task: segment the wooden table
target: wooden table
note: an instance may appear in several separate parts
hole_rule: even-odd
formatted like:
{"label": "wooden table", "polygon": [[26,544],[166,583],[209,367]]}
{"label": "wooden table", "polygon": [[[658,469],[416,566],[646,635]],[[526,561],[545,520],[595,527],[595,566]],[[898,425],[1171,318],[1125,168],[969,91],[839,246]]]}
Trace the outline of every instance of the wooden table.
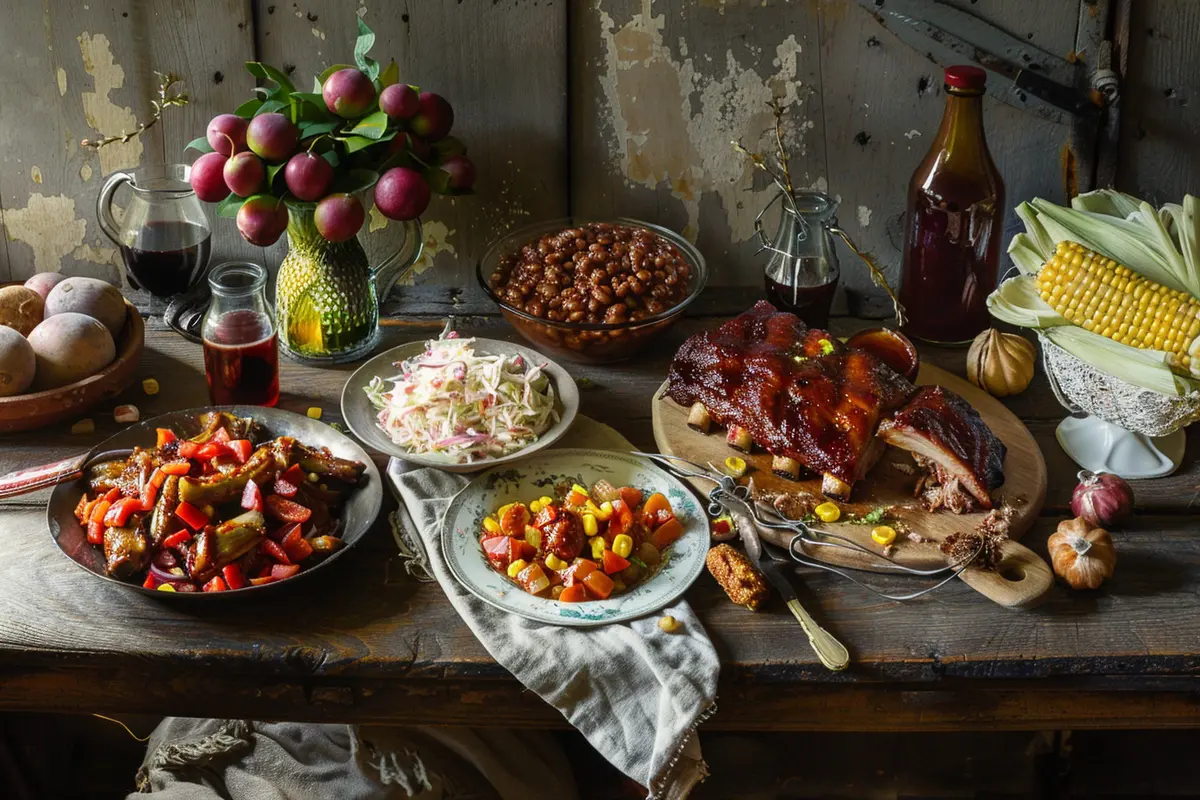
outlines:
{"label": "wooden table", "polygon": [[[837,675],[820,667],[792,616],[779,604],[757,614],[732,605],[707,574],[688,593],[718,649],[723,664],[718,712],[706,727],[733,729],[854,730],[1038,729],[1196,726],[1200,658],[1200,526],[1191,507],[1200,479],[1195,435],[1182,471],[1171,478],[1137,484],[1138,514],[1114,536],[1119,554],[1116,576],[1101,592],[1072,592],[1058,585],[1045,603],[1032,611],[1006,611],[957,582],[923,599],[903,604],[884,601],[820,571],[802,572],[801,599],[852,651],[853,668]],[[92,579],[57,551],[45,528],[44,493],[0,504],[0,708],[288,719],[553,727],[564,724],[557,712],[526,691],[489,657],[448,604],[439,586],[412,582],[394,557],[395,549],[385,520],[330,573],[260,603],[224,603],[206,612],[186,611]],[[682,338],[716,323],[746,298],[706,298],[654,348],[636,361],[607,368],[569,367],[584,383],[581,412],[613,426],[640,447],[652,447],[648,401]],[[158,378],[163,392],[148,398],[137,384],[124,396],[147,416],[206,402],[200,348],[152,324],[140,376]],[[1076,469],[1053,439],[1062,412],[1040,374],[1032,388],[1008,402],[1041,444],[1051,474],[1046,510],[1024,542],[1044,554],[1046,537],[1064,516]],[[63,427],[0,438],[0,471],[30,466],[81,451],[117,430],[108,406],[94,411],[95,436],[73,436]],[[384,330],[386,346],[436,333],[439,312],[458,312],[463,333],[515,339],[507,325],[451,293],[422,306],[431,315],[394,321]],[[335,421],[347,369],[315,370],[286,362],[282,367],[283,407],[300,412],[317,404]],[[962,375],[964,351],[924,348],[923,358]],[[844,335],[869,323],[841,318],[833,330]]]}

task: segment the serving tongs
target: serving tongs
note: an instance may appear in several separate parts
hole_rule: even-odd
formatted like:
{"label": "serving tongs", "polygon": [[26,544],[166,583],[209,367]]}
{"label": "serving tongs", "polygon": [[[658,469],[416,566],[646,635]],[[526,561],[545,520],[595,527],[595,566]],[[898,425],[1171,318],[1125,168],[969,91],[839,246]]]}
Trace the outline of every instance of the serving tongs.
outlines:
{"label": "serving tongs", "polygon": [[[716,484],[708,494],[708,513],[714,517],[726,513],[735,520],[740,537],[749,557],[758,564],[765,543],[760,538],[760,529],[774,530],[792,534],[786,552],[795,563],[835,574],[882,598],[894,601],[907,601],[923,596],[954,580],[977,558],[983,548],[982,536],[976,549],[966,557],[940,567],[921,569],[899,563],[890,557],[872,550],[836,532],[814,527],[806,522],[787,518],[774,507],[753,499],[750,487],[739,484],[731,477],[711,464],[703,466],[676,456],[642,452],[633,452],[639,456],[647,458],[677,477],[703,479]],[[814,559],[805,548],[835,548],[863,554],[871,559],[871,566],[862,568],[868,571],[881,571],[916,577],[939,579],[935,584],[907,594],[893,594],[858,578],[845,569]]]}

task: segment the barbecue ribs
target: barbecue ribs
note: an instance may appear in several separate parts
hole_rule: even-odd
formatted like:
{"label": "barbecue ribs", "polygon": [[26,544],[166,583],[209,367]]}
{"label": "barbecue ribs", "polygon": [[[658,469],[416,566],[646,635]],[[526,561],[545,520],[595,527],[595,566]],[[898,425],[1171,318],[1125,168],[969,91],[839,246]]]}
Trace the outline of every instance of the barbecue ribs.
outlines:
{"label": "barbecue ribs", "polygon": [[688,422],[704,429],[710,419],[729,427],[731,443],[748,449],[747,438],[775,456],[775,470],[795,479],[788,458],[822,477],[822,493],[835,499],[848,500],[853,484],[873,466],[887,443],[909,451],[931,474],[919,485],[929,503],[961,512],[979,505],[991,508],[988,491],[1003,482],[1004,447],[966,401],[942,387],[917,388],[871,353],[846,347],[825,330],[809,329],[794,315],[778,311],[763,300],[748,311],[714,330],[689,337],[672,362],[668,378],[668,396],[693,410]]}
{"label": "barbecue ribs", "polygon": [[847,348],[827,331],[807,328],[795,315],[780,312],[763,300],[747,312],[715,329],[689,338],[677,354],[669,370],[669,397],[686,407],[700,402],[716,422],[745,429],[757,444],[777,457],[786,457],[823,476],[823,492],[833,498],[848,500],[852,484],[867,472],[884,449],[873,435],[882,416],[903,404],[915,387],[872,354]]}

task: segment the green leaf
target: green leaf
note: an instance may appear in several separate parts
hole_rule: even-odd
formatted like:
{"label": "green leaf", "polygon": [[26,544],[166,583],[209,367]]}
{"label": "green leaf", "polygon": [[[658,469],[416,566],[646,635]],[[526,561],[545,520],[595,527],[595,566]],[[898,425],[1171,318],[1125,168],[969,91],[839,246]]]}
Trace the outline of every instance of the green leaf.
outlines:
{"label": "green leaf", "polygon": [[243,198],[231,193],[225,199],[218,202],[215,210],[217,215],[223,217],[232,218],[236,217],[241,207],[248,198]]}
{"label": "green leaf", "polygon": [[322,82],[320,78],[314,75],[314,85],[313,92],[319,94],[322,90]]}
{"label": "green leaf", "polygon": [[234,112],[235,115],[248,119],[254,116],[256,112],[263,102],[263,100],[256,98],[252,98],[239,106]]}
{"label": "green leaf", "polygon": [[399,67],[393,59],[381,73],[379,77],[379,81],[382,87],[386,88],[388,86],[398,83],[399,79]]}
{"label": "green leaf", "polygon": [[373,80],[379,75],[379,67],[377,62],[366,55],[375,42],[375,35],[360,16],[358,21],[358,34],[354,48],[355,64]]}
{"label": "green leaf", "polygon": [[263,102],[254,114],[256,116],[267,113],[276,112],[284,108],[288,104],[280,100],[273,99]]}
{"label": "green leaf", "polygon": [[214,149],[209,144],[206,136],[201,136],[193,140],[186,145],[184,149],[185,153],[189,149],[194,149],[201,153],[207,153],[214,152]]}
{"label": "green leaf", "polygon": [[383,111],[376,111],[361,120],[350,129],[348,133],[377,141],[385,134],[389,119]]}
{"label": "green leaf", "polygon": [[465,144],[460,140],[452,136],[448,136],[435,143],[432,147],[436,160],[440,162],[452,156],[465,154],[467,151]]}
{"label": "green leaf", "polygon": [[338,167],[340,162],[340,158],[336,150],[331,150],[321,153],[321,156],[327,160],[334,168]]}
{"label": "green leaf", "polygon": [[[352,65],[342,64],[335,64],[328,67],[320,73],[317,79],[320,84],[322,84],[334,73],[343,69],[351,69],[356,68]],[[315,90],[315,92],[321,92],[321,88],[319,85]]]}
{"label": "green leaf", "polygon": [[361,136],[349,136],[340,138],[345,146],[348,153],[353,153],[375,144],[377,140]]}
{"label": "green leaf", "polygon": [[338,128],[340,123],[336,121],[314,121],[312,122],[305,122],[300,125],[300,138],[303,139],[331,132]]}
{"label": "green leaf", "polygon": [[[269,191],[273,193],[286,187],[283,172],[287,162],[267,166],[266,173],[266,184]],[[277,187],[277,178],[279,184]]]}
{"label": "green leaf", "polygon": [[295,87],[289,78],[281,71],[271,66],[261,62],[248,61],[245,65],[247,71],[255,77],[273,81],[286,93],[290,93],[295,91]]}
{"label": "green leaf", "polygon": [[334,184],[334,191],[350,193],[360,191],[373,186],[379,177],[379,173],[372,169],[356,168],[347,171],[336,178]]}
{"label": "green leaf", "polygon": [[297,100],[312,104],[325,111],[326,107],[322,94],[318,91],[309,93],[299,92],[291,92],[290,97]]}
{"label": "green leaf", "polygon": [[443,195],[451,193],[450,182],[451,177],[449,173],[439,168],[429,168],[421,171],[434,193]]}

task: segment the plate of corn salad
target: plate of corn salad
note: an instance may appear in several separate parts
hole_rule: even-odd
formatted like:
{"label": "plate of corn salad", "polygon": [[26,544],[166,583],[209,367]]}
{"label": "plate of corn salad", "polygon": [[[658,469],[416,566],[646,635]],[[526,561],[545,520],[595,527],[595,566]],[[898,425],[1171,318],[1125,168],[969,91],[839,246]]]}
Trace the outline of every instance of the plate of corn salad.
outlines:
{"label": "plate of corn salad", "polygon": [[1154,207],[1129,195],[1106,189],[1077,196],[1067,208],[1038,198],[1016,207],[1027,229],[1013,238],[1008,251],[1020,274],[1004,281],[987,301],[992,315],[1004,322],[1037,330],[1041,336],[1086,364],[1129,383],[1166,395],[1183,396],[1200,388],[1200,202],[1188,194],[1181,203]]}
{"label": "plate of corn salad", "polygon": [[524,617],[558,625],[587,626],[630,620],[655,612],[677,599],[703,571],[709,542],[707,518],[699,500],[680,483],[642,458],[627,453],[567,449],[544,452],[513,467],[495,467],[480,474],[454,498],[446,514],[442,532],[443,553],[452,573],[465,588],[492,605]]}

